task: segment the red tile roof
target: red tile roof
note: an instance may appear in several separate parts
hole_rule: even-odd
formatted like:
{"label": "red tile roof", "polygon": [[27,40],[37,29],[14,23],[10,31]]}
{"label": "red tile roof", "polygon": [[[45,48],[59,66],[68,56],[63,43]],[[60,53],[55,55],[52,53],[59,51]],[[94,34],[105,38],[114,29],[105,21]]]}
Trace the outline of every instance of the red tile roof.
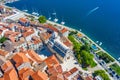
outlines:
{"label": "red tile roof", "polygon": [[25,62],[29,62],[29,60],[24,53],[18,53],[13,56],[13,59],[17,64],[21,64]]}
{"label": "red tile roof", "polygon": [[77,71],[79,70],[75,67],[70,70],[70,71],[72,74],[76,72]]}
{"label": "red tile roof", "polygon": [[61,40],[63,43],[64,44],[68,47],[72,49],[73,47],[73,45],[71,41],[66,37],[61,37]]}
{"label": "red tile roof", "polygon": [[10,53],[4,50],[0,49],[0,55],[5,56],[8,54]]}
{"label": "red tile roof", "polygon": [[64,33],[68,31],[68,29],[66,28],[64,28],[59,32]]}
{"label": "red tile roof", "polygon": [[49,24],[45,24],[44,27],[48,28],[56,32],[58,32],[58,29],[54,27],[54,26]]}
{"label": "red tile roof", "polygon": [[49,77],[50,79],[51,80],[65,80],[63,75],[61,74],[57,74],[53,75]]}
{"label": "red tile roof", "polygon": [[9,61],[8,61],[4,63],[1,67],[4,72],[8,67],[13,67],[12,63]]}
{"label": "red tile roof", "polygon": [[28,31],[23,33],[23,37],[27,37],[35,32],[34,31],[33,29],[32,31]]}
{"label": "red tile roof", "polygon": [[25,18],[21,18],[18,20],[24,23],[28,22],[29,21]]}
{"label": "red tile roof", "polygon": [[36,71],[38,72],[35,72],[32,76],[33,79],[36,80],[48,80],[48,77],[46,73],[40,71]]}
{"label": "red tile roof", "polygon": [[72,74],[69,72],[64,72],[63,74],[66,79]]}
{"label": "red tile roof", "polygon": [[37,62],[40,63],[43,61],[39,56],[34,50],[30,50],[30,49],[27,51],[30,57]]}
{"label": "red tile roof", "polygon": [[19,75],[22,80],[29,78],[27,77],[33,75],[34,71],[32,69],[28,68],[24,68],[19,71]]}
{"label": "red tile roof", "polygon": [[55,66],[48,68],[48,73],[54,75],[58,73],[62,73],[63,72],[62,69],[61,65],[57,65],[59,66]]}
{"label": "red tile roof", "polygon": [[47,64],[48,68],[55,66],[58,66],[59,64],[58,60],[57,59],[53,54],[52,56],[51,56],[44,60],[45,63]]}
{"label": "red tile roof", "polygon": [[18,80],[18,76],[14,68],[12,68],[8,70],[4,73],[4,80]]}
{"label": "red tile roof", "polygon": [[48,40],[51,36],[51,34],[47,33],[42,33],[40,34],[43,39],[44,40]]}
{"label": "red tile roof", "polygon": [[84,79],[86,80],[92,80],[94,79],[90,76],[89,76]]}

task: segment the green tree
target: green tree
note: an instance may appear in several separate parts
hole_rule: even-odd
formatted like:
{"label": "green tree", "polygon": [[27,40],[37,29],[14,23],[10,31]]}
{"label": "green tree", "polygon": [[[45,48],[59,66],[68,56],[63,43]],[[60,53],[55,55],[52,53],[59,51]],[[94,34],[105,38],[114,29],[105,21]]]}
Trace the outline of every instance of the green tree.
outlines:
{"label": "green tree", "polygon": [[110,80],[108,76],[105,72],[104,70],[98,70],[94,72],[93,75],[96,76],[100,76],[104,79],[102,80]]}
{"label": "green tree", "polygon": [[2,43],[6,41],[7,39],[7,38],[3,36],[4,37],[0,38],[0,43]]}
{"label": "green tree", "polygon": [[90,45],[86,43],[85,44],[81,46],[80,50],[82,51],[83,50],[87,50],[85,51],[90,52]]}
{"label": "green tree", "polygon": [[84,50],[83,50],[80,52],[81,56],[82,66],[85,67],[85,68],[90,66],[91,67],[95,67],[97,65],[94,61],[94,59],[93,61],[94,56],[88,52]]}
{"label": "green tree", "polygon": [[40,16],[38,19],[39,22],[41,23],[45,23],[47,20],[45,16]]}
{"label": "green tree", "polygon": [[77,53],[79,53],[81,45],[80,43],[76,41],[74,37],[71,35],[67,37],[69,38],[68,39],[73,43],[74,47],[74,51]]}

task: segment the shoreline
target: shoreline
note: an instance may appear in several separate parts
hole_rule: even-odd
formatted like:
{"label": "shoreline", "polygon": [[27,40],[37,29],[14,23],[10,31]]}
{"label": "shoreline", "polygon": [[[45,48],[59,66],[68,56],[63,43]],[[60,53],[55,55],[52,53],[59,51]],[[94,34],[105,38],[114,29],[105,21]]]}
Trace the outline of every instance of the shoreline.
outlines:
{"label": "shoreline", "polygon": [[[97,46],[95,47],[97,47],[102,51],[106,53],[115,60],[116,63],[120,66],[120,65],[119,61],[115,58],[109,53],[107,52],[109,51],[107,51],[100,46],[96,43],[95,42],[94,40],[93,40],[85,34],[86,33],[80,32],[80,31],[70,27],[57,23],[56,22],[47,20],[47,24],[48,23],[55,25],[59,25],[58,26],[67,28],[69,31],[77,31],[83,35],[84,36],[90,41],[94,44]],[[34,16],[37,20],[38,17],[29,13],[23,11],[16,8],[11,7],[6,5],[6,4],[3,5],[6,7],[11,8],[16,10],[25,15],[27,15]]]}

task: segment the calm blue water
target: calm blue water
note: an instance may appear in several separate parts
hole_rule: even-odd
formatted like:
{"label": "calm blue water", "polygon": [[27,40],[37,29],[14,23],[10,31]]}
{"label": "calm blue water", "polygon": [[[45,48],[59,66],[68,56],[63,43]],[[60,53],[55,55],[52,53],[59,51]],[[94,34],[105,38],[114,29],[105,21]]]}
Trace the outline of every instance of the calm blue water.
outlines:
{"label": "calm blue water", "polygon": [[[79,30],[80,28],[85,33],[91,38],[95,41],[98,41],[96,40],[103,42],[103,43],[102,47],[106,50],[113,56],[116,58],[118,58],[120,55],[120,0],[20,0],[19,2],[15,2],[11,4],[6,4],[13,7],[15,7],[21,10],[26,9],[28,9],[30,14],[33,11],[38,11],[39,13],[48,17],[49,13],[53,13],[55,11],[57,14],[57,19],[58,17],[60,22],[63,18],[66,23],[66,25]],[[91,10],[97,7],[99,7],[97,10],[93,11]],[[91,11],[93,12],[89,14],[89,12]],[[87,16],[88,13],[89,15]]]}

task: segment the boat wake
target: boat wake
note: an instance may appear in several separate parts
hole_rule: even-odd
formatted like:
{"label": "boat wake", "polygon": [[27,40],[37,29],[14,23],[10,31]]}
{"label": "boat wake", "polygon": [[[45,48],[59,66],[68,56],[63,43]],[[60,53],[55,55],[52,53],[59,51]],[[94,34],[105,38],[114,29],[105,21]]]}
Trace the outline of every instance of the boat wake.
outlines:
{"label": "boat wake", "polygon": [[98,7],[93,8],[95,9],[90,10],[87,14],[87,16],[88,16],[100,8]]}

